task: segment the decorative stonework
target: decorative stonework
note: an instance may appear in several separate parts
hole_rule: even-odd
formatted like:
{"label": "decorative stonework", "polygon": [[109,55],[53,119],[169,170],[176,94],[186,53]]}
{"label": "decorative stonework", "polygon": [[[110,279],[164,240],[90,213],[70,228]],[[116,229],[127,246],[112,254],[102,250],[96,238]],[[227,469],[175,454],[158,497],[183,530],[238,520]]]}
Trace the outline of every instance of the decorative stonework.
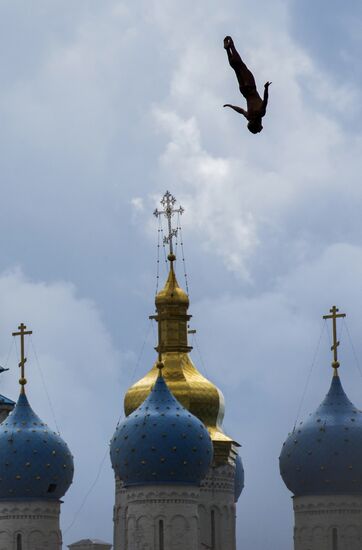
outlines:
{"label": "decorative stonework", "polygon": [[236,550],[236,508],[234,500],[235,474],[235,467],[228,464],[216,468],[211,468],[207,476],[203,481],[200,488],[200,494],[198,510],[200,530],[200,543],[199,550],[205,550],[205,548],[211,548],[214,550]]}
{"label": "decorative stonework", "polygon": [[[230,465],[224,465],[217,468],[211,468],[208,475],[203,481],[200,488],[177,486],[149,486],[125,488],[120,480],[116,478],[116,494],[114,510],[114,550],[131,550],[139,548],[135,542],[133,547],[128,535],[132,530],[134,539],[138,537],[140,545],[143,538],[140,533],[148,533],[150,539],[157,542],[157,520],[163,519],[168,532],[172,532],[177,549],[177,538],[174,525],[172,528],[172,517],[182,517],[185,523],[183,532],[188,533],[187,529],[193,530],[193,522],[196,524],[196,538],[197,542],[196,550],[204,550],[214,544],[213,550],[236,550],[235,526],[236,516],[236,509],[234,501],[234,486],[235,468]],[[140,523],[137,536],[135,532],[138,517],[148,518]],[[193,549],[191,541],[183,548]],[[173,550],[173,546],[166,546],[165,540],[165,550]],[[151,545],[148,550],[159,549]],[[191,515],[192,521],[187,523]]]}
{"label": "decorative stonework", "polygon": [[61,550],[62,546],[62,539],[59,525],[60,507],[60,501],[50,502],[32,501],[26,502],[6,501],[0,502],[0,550],[17,550],[17,540],[20,536],[22,546],[22,550]]}
{"label": "decorative stonework", "polygon": [[235,473],[235,468],[228,464],[215,468],[211,468],[208,474],[201,484],[201,491],[204,492],[212,491],[216,490],[221,493],[225,493],[226,498],[229,499],[230,495],[234,495]]}
{"label": "decorative stonework", "polygon": [[114,550],[136,550],[140,548],[150,550],[159,550],[162,537],[164,550],[199,550],[198,511],[199,489],[192,486],[148,486],[124,488],[118,479],[116,485],[116,503],[114,511]]}
{"label": "decorative stonework", "polygon": [[[143,539],[143,534],[147,533],[151,540],[157,542],[158,533],[157,529],[159,520],[163,518],[165,528],[172,533],[176,546],[167,546],[165,541],[165,550],[179,549],[174,527],[172,523],[172,517],[182,517],[185,522],[184,529],[180,531],[188,533],[187,528],[192,530],[195,523],[197,545],[195,550],[204,550],[214,544],[213,550],[236,550],[235,526],[236,518],[236,509],[234,501],[234,486],[235,468],[230,465],[224,465],[217,468],[211,468],[208,475],[203,481],[200,488],[177,486],[149,486],[125,488],[120,480],[116,477],[116,494],[114,510],[114,550],[136,550]],[[139,517],[148,518],[140,522],[138,532],[135,526]],[[158,549],[157,545],[146,547],[150,550]],[[182,550],[186,547],[192,549],[192,542],[189,542]],[[134,533],[130,540],[130,532]],[[139,540],[137,544],[132,538]],[[192,517],[191,524],[188,520]]]}
{"label": "decorative stonework", "polygon": [[295,517],[294,540],[294,550],[360,550],[362,546],[362,496],[341,495],[313,496],[293,497],[293,501]]}

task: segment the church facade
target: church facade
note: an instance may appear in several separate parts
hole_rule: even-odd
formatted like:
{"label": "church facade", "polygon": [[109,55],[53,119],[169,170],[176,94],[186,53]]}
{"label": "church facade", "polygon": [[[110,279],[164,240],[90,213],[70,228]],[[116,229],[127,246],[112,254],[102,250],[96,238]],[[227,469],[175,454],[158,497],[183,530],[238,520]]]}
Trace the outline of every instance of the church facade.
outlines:
{"label": "church facade", "polygon": [[[156,314],[152,317],[158,324],[157,360],[145,376],[127,391],[124,401],[125,421],[118,426],[111,444],[112,465],[115,473],[114,550],[146,548],[150,550],[213,549],[236,550],[236,504],[244,484],[244,471],[237,451],[239,444],[223,432],[224,399],[220,390],[197,370],[189,355],[192,348],[188,344],[189,297],[179,285],[174,268],[173,238],[178,232],[171,227],[171,216],[184,210],[174,208],[175,200],[167,191],[161,202],[163,209],[154,213],[158,216],[165,216],[168,224],[168,235],[165,239],[169,246],[169,274],[164,287],[155,297]],[[172,398],[173,405],[164,411],[162,406],[145,409],[148,399],[154,400],[155,387],[160,383],[160,372],[165,388]],[[203,432],[194,441],[188,433],[195,423]],[[142,428],[139,433],[134,429],[124,437],[129,422]],[[184,414],[188,420],[184,426],[182,421]]]}
{"label": "church facade", "polygon": [[[141,549],[145,543],[150,550],[178,550],[182,548],[203,549],[236,548],[235,527],[235,505],[243,486],[243,468],[237,453],[238,444],[223,432],[224,401],[220,390],[200,374],[190,359],[187,335],[189,298],[178,284],[173,267],[174,256],[169,254],[170,269],[166,285],[156,296],[156,319],[159,328],[158,359],[146,376],[129,389],[125,397],[126,420],[118,426],[111,444],[112,463],[115,473],[114,550]],[[156,397],[152,395],[159,383],[161,370],[163,383],[170,406],[165,409],[163,405],[151,406]],[[194,423],[198,434],[196,438],[190,435]]]}
{"label": "church facade", "polygon": [[[172,238],[177,232],[170,223],[175,211],[173,197],[167,192],[162,201],[163,210],[156,213],[166,217],[169,230],[166,240],[169,246],[167,279],[163,288],[156,294],[154,319],[159,327],[155,362],[141,379],[129,388],[124,398],[124,419],[117,425],[110,443],[110,456],[115,480],[113,550],[236,550],[236,505],[244,486],[244,472],[237,441],[223,430],[224,399],[220,390],[200,373],[190,358],[189,331],[189,297],[177,282]],[[362,546],[362,413],[346,396],[339,374],[337,320],[343,316],[334,305],[325,318],[333,322],[333,374],[330,388],[325,398],[314,413],[294,427],[283,445],[279,459],[281,477],[293,496],[294,518],[294,550],[360,550]],[[25,390],[25,336],[32,333],[22,323],[15,335],[21,338],[21,361],[20,395],[17,404],[1,395],[0,454],[0,550],[62,550],[62,536],[59,524],[62,499],[72,482],[74,469],[72,456],[65,442],[38,417],[29,404]],[[82,539],[67,547],[76,550],[110,550],[112,545],[96,539]]]}

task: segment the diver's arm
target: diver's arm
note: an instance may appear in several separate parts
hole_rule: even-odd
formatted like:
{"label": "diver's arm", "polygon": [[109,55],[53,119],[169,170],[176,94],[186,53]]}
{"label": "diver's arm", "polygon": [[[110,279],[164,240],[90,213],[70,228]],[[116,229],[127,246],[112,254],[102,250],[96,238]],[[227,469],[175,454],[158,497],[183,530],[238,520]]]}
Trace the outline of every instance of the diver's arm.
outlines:
{"label": "diver's arm", "polygon": [[242,108],[234,105],[228,104],[226,104],[222,106],[225,107],[229,107],[231,108],[238,113],[243,115],[244,116],[248,119],[248,115],[246,111]]}
{"label": "diver's arm", "polygon": [[266,112],[266,109],[268,102],[269,95],[268,90],[271,83],[272,82],[266,82],[264,86],[264,95],[262,105],[262,116],[264,116]]}

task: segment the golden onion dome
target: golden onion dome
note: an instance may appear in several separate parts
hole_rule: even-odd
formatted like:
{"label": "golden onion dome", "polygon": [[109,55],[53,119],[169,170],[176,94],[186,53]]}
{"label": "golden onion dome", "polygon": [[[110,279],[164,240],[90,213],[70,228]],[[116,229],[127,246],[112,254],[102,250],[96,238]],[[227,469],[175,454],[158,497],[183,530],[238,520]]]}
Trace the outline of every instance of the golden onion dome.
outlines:
{"label": "golden onion dome", "polygon": [[156,296],[155,302],[156,308],[165,305],[183,305],[188,309],[189,303],[189,299],[186,293],[179,285],[176,278],[173,266],[173,262],[172,260],[169,273],[168,278],[164,287]]}
{"label": "golden onion dome", "polygon": [[[157,313],[153,318],[158,322],[159,341],[156,350],[164,363],[163,374],[169,388],[182,405],[201,420],[207,428],[213,442],[214,450],[214,460],[216,465],[234,461],[236,454],[235,447],[239,445],[223,432],[222,425],[224,414],[224,399],[220,390],[197,370],[189,356],[192,347],[188,345],[187,337],[188,322],[191,317],[188,313],[189,299],[186,293],[182,290],[177,281],[173,266],[174,256],[170,256],[170,270],[167,281],[164,287],[157,295],[155,300]],[[126,392],[124,403],[126,417],[140,406],[147,397],[158,376],[157,360],[150,371]]]}

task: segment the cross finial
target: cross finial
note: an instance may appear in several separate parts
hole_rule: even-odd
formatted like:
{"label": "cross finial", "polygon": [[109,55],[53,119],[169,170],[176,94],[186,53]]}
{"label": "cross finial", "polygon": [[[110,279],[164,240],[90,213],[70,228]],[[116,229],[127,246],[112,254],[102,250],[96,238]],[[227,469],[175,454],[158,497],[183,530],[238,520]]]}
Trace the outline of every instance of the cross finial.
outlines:
{"label": "cross finial", "polygon": [[25,393],[25,389],[24,386],[26,385],[27,381],[25,377],[25,364],[27,360],[25,356],[24,335],[31,335],[32,331],[26,329],[26,324],[22,323],[18,326],[19,332],[13,332],[12,335],[15,336],[20,336],[21,348],[21,358],[19,364],[20,369],[21,367],[21,376],[19,380],[19,384],[21,385],[21,393]]}
{"label": "cross finial", "polygon": [[164,244],[169,244],[169,253],[168,258],[171,262],[175,260],[173,249],[173,238],[177,236],[178,232],[178,228],[172,228],[171,219],[175,213],[182,215],[184,211],[181,205],[179,208],[174,208],[176,201],[175,197],[167,190],[160,202],[164,209],[161,210],[155,209],[154,214],[157,218],[162,215],[166,217],[168,224],[168,234],[164,238]]}
{"label": "cross finial", "polygon": [[334,376],[338,376],[337,370],[340,365],[338,361],[338,347],[340,343],[337,339],[337,318],[343,318],[347,315],[343,313],[338,313],[339,309],[334,305],[330,310],[330,315],[324,315],[322,319],[332,319],[333,337],[333,343],[331,347],[331,351],[333,351],[333,360],[331,365],[334,370]]}

